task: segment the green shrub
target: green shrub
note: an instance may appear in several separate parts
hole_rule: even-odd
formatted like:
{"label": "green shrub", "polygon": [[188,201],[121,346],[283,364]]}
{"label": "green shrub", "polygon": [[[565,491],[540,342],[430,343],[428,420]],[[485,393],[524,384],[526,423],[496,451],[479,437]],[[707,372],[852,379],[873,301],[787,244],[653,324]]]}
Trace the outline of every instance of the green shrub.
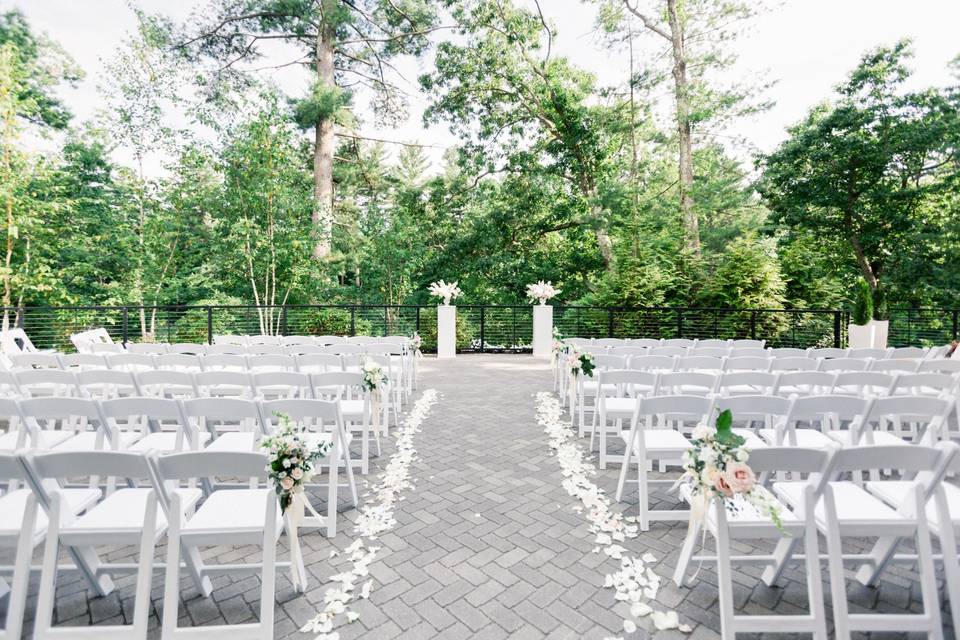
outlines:
{"label": "green shrub", "polygon": [[854,325],[867,325],[874,314],[872,293],[869,285],[862,277],[857,283],[851,320]]}
{"label": "green shrub", "polygon": [[325,308],[323,309],[311,309],[297,315],[296,323],[290,322],[287,332],[291,334],[308,335],[370,335],[372,330],[372,324],[367,320],[357,316],[352,322],[352,315],[349,310],[337,308]]}
{"label": "green shrub", "polygon": [[[422,348],[423,352],[437,352],[437,318],[436,307],[421,309],[419,333],[423,341]],[[456,318],[456,350],[464,350],[472,348],[472,340],[479,337],[479,329],[467,317],[465,313],[458,311]]]}

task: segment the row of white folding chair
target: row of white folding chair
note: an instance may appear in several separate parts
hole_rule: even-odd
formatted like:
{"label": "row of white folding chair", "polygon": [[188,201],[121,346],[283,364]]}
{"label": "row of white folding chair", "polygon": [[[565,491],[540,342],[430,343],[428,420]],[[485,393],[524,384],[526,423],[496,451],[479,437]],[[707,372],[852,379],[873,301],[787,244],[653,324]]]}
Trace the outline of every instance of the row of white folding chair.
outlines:
{"label": "row of white folding chair", "polygon": [[566,343],[580,347],[596,346],[609,347],[619,347],[623,346],[652,348],[665,346],[672,347],[694,348],[698,347],[715,348],[738,348],[742,347],[755,348],[765,348],[765,340],[745,339],[731,339],[727,340],[713,339],[688,339],[684,338],[666,339],[638,338],[581,338],[573,337],[564,339]]}
{"label": "row of white folding chair", "polygon": [[[4,637],[20,638],[31,569],[30,560],[34,547],[45,542],[33,636],[38,640],[53,638],[147,638],[155,547],[164,534],[168,535],[160,637],[227,637],[264,639],[272,637],[276,566],[289,565],[298,575],[301,590],[307,578],[298,554],[291,553],[292,563],[276,562],[276,546],[283,523],[273,489],[266,485],[266,456],[252,452],[217,453],[191,452],[160,457],[141,453],[98,451],[74,455],[60,452],[0,453],[0,482],[26,483],[30,489],[14,488],[0,497],[0,545],[17,549]],[[98,595],[108,595],[114,588],[111,575],[136,573],[131,625],[53,627],[59,548],[66,548],[78,569]],[[258,623],[187,628],[178,627],[181,562],[187,569],[201,594],[210,597],[212,590],[211,576],[226,573],[261,573],[260,613]],[[203,561],[200,548],[213,545],[261,546],[261,562],[233,564],[209,564]],[[137,565],[106,564],[97,554],[97,545],[137,546],[139,551]],[[216,489],[201,501],[201,492],[193,487],[191,478],[250,478],[246,489]],[[64,479],[100,476],[127,481],[123,489],[103,492],[98,488],[70,489]]]}
{"label": "row of white folding chair", "polygon": [[578,348],[583,352],[621,354],[629,353],[627,349],[646,349],[648,355],[694,355],[727,356],[753,356],[829,358],[867,358],[880,359],[893,358],[922,359],[935,356],[939,351],[928,348],[916,347],[862,348],[809,348],[765,347],[764,341],[748,340],[701,340],[679,339],[656,340],[652,339],[603,339],[589,340],[570,338],[563,342]]}
{"label": "row of white folding chair", "polygon": [[[210,345],[186,343],[171,344],[159,343],[128,343],[123,352],[153,355],[168,354],[213,355],[229,354],[234,355],[296,355],[329,353],[336,354],[387,353],[398,355],[405,355],[409,349],[403,344],[379,342],[360,344],[336,344],[332,345],[298,344],[285,345],[273,344],[253,344],[249,345],[219,344]],[[121,352],[116,349],[109,349],[104,352]]]}
{"label": "row of white folding chair", "polygon": [[237,345],[241,346],[260,345],[314,345],[363,344],[382,342],[407,346],[410,340],[408,336],[399,335],[383,336],[344,336],[328,335],[314,336],[298,335],[288,336],[266,335],[215,335],[214,340],[214,345]]}
{"label": "row of white folding chair", "polygon": [[[960,469],[955,443],[942,443],[935,447],[854,447],[828,450],[787,447],[760,449],[751,453],[750,465],[765,486],[769,502],[779,511],[782,530],[775,527],[768,512],[745,503],[729,510],[720,499],[704,506],[703,518],[691,521],[673,579],[679,585],[688,580],[687,570],[693,560],[716,562],[722,638],[734,638],[736,633],[805,632],[820,640],[828,638],[821,580],[819,533],[825,540],[835,637],[848,640],[852,631],[921,631],[933,638],[944,637],[930,534],[932,529],[939,539],[953,619],[960,615],[960,570],[957,563],[956,535],[960,522],[960,507],[960,489],[942,480],[949,469]],[[888,565],[899,540],[913,537],[917,551],[909,560],[917,562],[923,609],[921,613],[849,613],[844,569],[844,562],[859,564],[858,579],[865,584],[875,581]],[[766,564],[762,580],[773,586],[803,540],[809,614],[735,615],[734,611],[732,563]],[[778,542],[774,555],[733,555],[734,547],[760,538]],[[886,468],[896,468],[903,479],[871,482],[865,485],[850,481],[863,474]],[[869,554],[843,553],[843,538],[873,538],[877,540]],[[693,555],[703,529],[716,540],[716,552],[711,555]],[[681,488],[687,499],[691,499],[688,487]],[[781,480],[788,471],[793,479]]]}
{"label": "row of white folding chair", "polygon": [[[145,397],[189,400],[201,398],[238,398],[248,400],[304,399],[336,400],[341,402],[343,414],[350,430],[360,437],[360,458],[353,461],[366,474],[368,470],[371,444],[380,452],[380,437],[387,434],[390,402],[387,389],[381,389],[377,404],[372,403],[370,395],[363,386],[363,375],[358,372],[329,372],[317,374],[278,372],[247,373],[224,371],[193,374],[186,372],[162,371],[129,372],[108,370],[79,372],[75,375],[70,372],[33,370],[16,374],[20,396],[27,398],[85,398],[109,401],[114,399]],[[81,440],[71,439],[71,446],[78,448],[100,446],[105,435],[114,448],[162,448],[151,439],[166,437],[168,446],[172,445],[171,435],[150,435],[138,443],[151,421],[147,420],[139,424],[139,430],[87,432]],[[11,432],[0,437],[0,448],[11,448],[24,440],[22,434]],[[69,432],[46,435],[55,440],[50,446],[61,446],[59,439]],[[195,443],[190,433],[186,442]],[[83,422],[81,417],[72,424]]]}
{"label": "row of white folding chair", "polygon": [[96,346],[113,344],[113,340],[105,328],[100,327],[77,333],[70,336],[71,341],[78,352],[86,352]]}
{"label": "row of white folding chair", "polygon": [[235,371],[258,370],[303,371],[329,370],[360,367],[367,358],[373,359],[391,355],[382,353],[336,354],[307,354],[296,356],[276,354],[245,355],[235,354],[202,355],[184,354],[162,354],[158,355],[125,353],[111,354],[24,354],[10,358],[15,369],[109,369],[135,371],[155,369],[197,371],[231,370]]}

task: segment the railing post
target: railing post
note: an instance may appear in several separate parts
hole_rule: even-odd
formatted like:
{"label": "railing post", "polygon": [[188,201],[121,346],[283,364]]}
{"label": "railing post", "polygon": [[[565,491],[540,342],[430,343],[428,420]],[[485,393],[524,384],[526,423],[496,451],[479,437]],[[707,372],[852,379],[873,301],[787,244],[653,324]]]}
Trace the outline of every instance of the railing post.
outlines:
{"label": "railing post", "polygon": [[842,326],[842,312],[838,310],[834,312],[834,348],[841,348],[841,342],[842,334],[841,336]]}
{"label": "railing post", "polygon": [[757,328],[757,310],[751,310],[750,331],[752,341],[757,339],[756,327]]}
{"label": "railing post", "polygon": [[614,338],[614,309],[611,307],[608,311],[608,338]]}
{"label": "railing post", "polygon": [[960,317],[958,317],[958,310],[954,309],[952,313],[952,340],[958,340],[958,320],[960,320]]}
{"label": "railing post", "polygon": [[681,309],[677,309],[677,338],[683,338],[683,314]]}
{"label": "railing post", "polygon": [[351,336],[356,336],[356,305],[351,306],[351,307],[351,313],[350,332]]}
{"label": "railing post", "polygon": [[207,305],[206,309],[207,317],[207,324],[208,344],[213,344],[213,311],[212,306]]}
{"label": "railing post", "polygon": [[419,335],[420,331],[421,309],[419,305],[415,309],[415,332]]}
{"label": "railing post", "polygon": [[485,352],[485,306],[480,304],[480,351],[481,353]]}
{"label": "railing post", "polygon": [[128,318],[128,307],[124,306],[122,310],[122,343],[125,348],[129,340]]}
{"label": "railing post", "polygon": [[281,307],[280,331],[279,332],[280,335],[287,335],[287,306],[285,305]]}

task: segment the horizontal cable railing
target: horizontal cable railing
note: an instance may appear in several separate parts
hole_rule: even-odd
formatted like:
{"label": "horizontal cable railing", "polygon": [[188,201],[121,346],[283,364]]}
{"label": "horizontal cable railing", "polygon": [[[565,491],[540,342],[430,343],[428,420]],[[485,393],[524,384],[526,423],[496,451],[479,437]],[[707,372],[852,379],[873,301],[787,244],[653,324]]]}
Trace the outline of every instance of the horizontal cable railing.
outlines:
{"label": "horizontal cable railing", "polygon": [[[357,305],[287,305],[283,306],[199,305],[142,307],[132,306],[1,307],[3,327],[22,327],[37,347],[71,350],[70,334],[103,326],[116,342],[212,342],[216,335],[238,334],[311,335],[421,335],[425,352],[436,351],[437,313],[435,305]],[[848,311],[819,309],[735,309],[713,308],[554,306],[553,323],[564,337],[764,339],[772,347],[847,346]],[[533,306],[527,305],[458,305],[456,343],[459,352],[526,352],[531,350]],[[894,346],[945,344],[958,337],[958,310],[935,309],[895,309],[890,312],[889,345]]]}

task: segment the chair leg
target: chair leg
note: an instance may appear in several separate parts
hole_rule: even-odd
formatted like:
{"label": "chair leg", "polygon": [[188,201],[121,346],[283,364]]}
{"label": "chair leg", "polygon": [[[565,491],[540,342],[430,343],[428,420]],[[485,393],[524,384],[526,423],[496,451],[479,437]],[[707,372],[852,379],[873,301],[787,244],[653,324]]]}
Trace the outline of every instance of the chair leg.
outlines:
{"label": "chair leg", "polygon": [[[329,458],[329,473],[328,482],[326,523],[327,527],[327,536],[333,538],[336,534],[336,528],[338,493],[339,465],[342,456],[344,461],[346,470],[350,471],[351,467],[349,453],[345,444],[341,444],[341,439],[338,434],[334,439],[333,450]],[[345,452],[341,456],[341,448]]]}
{"label": "chair leg", "polygon": [[370,453],[369,449],[370,437],[370,428],[368,423],[365,420],[362,426],[361,457],[361,471],[363,475],[367,475],[369,471],[369,461]]}
{"label": "chair leg", "polygon": [[[817,628],[812,632],[814,640],[828,640],[827,630],[819,551],[818,534],[816,527],[812,519],[807,519],[804,529],[804,542],[805,564],[807,576],[807,585],[810,613]],[[815,503],[812,487],[805,492],[805,513],[815,513]]]}
{"label": "chair leg", "polygon": [[856,579],[865,586],[875,586],[879,580],[880,576],[888,563],[893,557],[900,540],[896,537],[885,537],[877,540],[874,545],[869,554],[871,561],[862,565],[856,572]]}
{"label": "chair leg", "polygon": [[150,606],[150,594],[152,579],[154,547],[155,549],[157,504],[156,496],[152,493],[148,499],[139,550],[140,556],[138,564],[132,628],[130,637],[145,639],[147,634]]}
{"label": "chair leg", "polygon": [[773,564],[766,567],[762,575],[763,582],[768,586],[772,587],[778,582],[785,568],[787,563],[793,555],[799,542],[797,539],[790,537],[784,537],[778,542],[774,551],[774,559]]}
{"label": "chair leg", "polygon": [[693,555],[697,540],[702,530],[702,524],[691,518],[688,524],[688,529],[673,576],[674,583],[678,586],[684,586],[687,580],[686,577],[688,567]]}
{"label": "chair leg", "polygon": [[621,502],[622,500],[631,459],[633,446],[632,445],[632,438],[628,438],[629,441],[625,449],[624,458],[620,470],[615,498],[616,502]]}
{"label": "chair leg", "polygon": [[42,640],[48,636],[53,620],[53,611],[57,578],[59,543],[59,532],[62,516],[62,508],[61,497],[59,493],[55,493],[52,499],[44,549],[44,554],[34,626],[34,639]]}
{"label": "chair leg", "polygon": [[260,640],[273,640],[274,634],[275,586],[276,556],[276,551],[278,535],[277,526],[277,517],[278,502],[272,494],[267,497],[268,502],[264,534],[260,612],[259,621]]}
{"label": "chair leg", "polygon": [[826,537],[828,561],[832,598],[834,626],[834,635],[837,640],[850,640],[850,634],[849,615],[842,556],[842,541],[837,520],[837,515],[834,498],[831,490],[828,486],[823,496],[824,505],[827,513],[827,526]]}
{"label": "chair leg", "polygon": [[174,495],[171,505],[167,535],[167,544],[166,563],[164,581],[164,594],[161,618],[161,640],[172,640],[176,634],[178,621],[179,597],[180,542],[181,514],[179,497]]}
{"label": "chair leg", "polygon": [[[943,634],[940,607],[929,527],[924,508],[921,506],[913,512],[920,514],[917,518],[916,540],[918,555],[918,568],[920,576],[921,591],[924,609],[924,615],[928,618],[930,627],[928,637],[934,640],[943,640]],[[925,501],[921,487],[915,487],[916,505],[923,505]]]}
{"label": "chair leg", "polygon": [[[721,621],[721,639],[726,640],[735,640],[736,636],[732,588],[732,569],[730,555],[730,541],[725,518],[721,515],[718,519],[716,547],[717,545],[717,571],[720,615]],[[708,509],[724,507],[712,504],[707,506]]]}
{"label": "chair leg", "polygon": [[638,488],[639,522],[640,531],[649,531],[649,512],[648,493],[647,470],[647,459],[641,450],[641,454],[637,458]]}
{"label": "chair leg", "polygon": [[[14,570],[10,586],[8,608],[5,629],[6,637],[15,640],[21,638],[24,613],[30,574],[30,565],[33,548],[33,534],[35,527],[37,508],[36,500],[31,496],[28,501],[24,516],[22,529],[18,538]],[[0,592],[0,598],[4,593]]]}

